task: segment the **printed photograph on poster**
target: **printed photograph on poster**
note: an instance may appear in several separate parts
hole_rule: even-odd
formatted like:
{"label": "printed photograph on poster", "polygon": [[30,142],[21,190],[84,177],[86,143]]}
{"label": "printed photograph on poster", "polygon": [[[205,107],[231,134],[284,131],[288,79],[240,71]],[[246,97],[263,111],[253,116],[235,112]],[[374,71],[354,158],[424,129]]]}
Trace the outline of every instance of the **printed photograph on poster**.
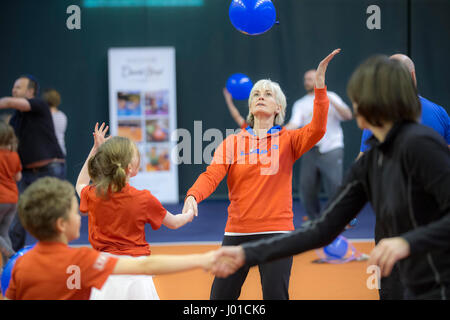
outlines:
{"label": "printed photograph on poster", "polygon": [[110,126],[111,134],[127,137],[136,143],[140,152],[140,172],[130,180],[130,185],[141,190],[146,189],[157,195],[159,200],[163,203],[175,203],[179,202],[178,181],[178,165],[171,161],[171,150],[176,146],[176,142],[170,140],[170,133],[177,128],[176,109],[176,80],[175,47],[132,47],[128,48],[108,48],[109,105]]}
{"label": "printed photograph on poster", "polygon": [[168,115],[169,109],[169,90],[160,90],[162,91],[148,92],[145,93],[145,115]]}
{"label": "printed photograph on poster", "polygon": [[146,141],[151,142],[165,142],[169,141],[169,119],[167,118],[163,118],[165,119],[160,119],[146,120],[145,127],[146,125]]}
{"label": "printed photograph on poster", "polygon": [[170,159],[169,155],[170,150],[168,146],[163,146],[147,145],[146,156],[146,172],[157,171],[170,171]]}
{"label": "printed photograph on poster", "polygon": [[143,132],[141,124],[141,120],[119,120],[118,123],[118,135],[123,137],[127,137],[133,141],[136,142],[142,142],[143,140]]}
{"label": "printed photograph on poster", "polygon": [[140,158],[139,160],[140,164],[139,168],[139,172],[144,172],[145,170],[146,163],[145,160],[146,157],[145,152],[146,152],[145,148],[145,144],[143,143],[136,143],[137,148],[139,153]]}
{"label": "printed photograph on poster", "polygon": [[117,104],[118,106],[117,111],[118,116],[141,116],[141,101],[140,92],[117,92]]}

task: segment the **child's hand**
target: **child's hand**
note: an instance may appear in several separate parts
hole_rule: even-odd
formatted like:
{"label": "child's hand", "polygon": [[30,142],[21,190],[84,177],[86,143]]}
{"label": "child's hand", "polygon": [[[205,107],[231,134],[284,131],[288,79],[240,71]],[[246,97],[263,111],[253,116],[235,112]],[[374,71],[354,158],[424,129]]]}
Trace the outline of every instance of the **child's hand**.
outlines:
{"label": "child's hand", "polygon": [[190,210],[192,210],[194,214],[194,216],[197,216],[198,214],[198,208],[197,203],[194,197],[192,196],[188,196],[185,200],[184,205],[182,211],[184,213],[186,213]]}
{"label": "child's hand", "polygon": [[245,253],[242,246],[224,246],[219,249],[215,252],[213,264],[209,271],[217,277],[224,278],[234,273],[241,267],[245,264]]}
{"label": "child's hand", "polygon": [[211,271],[214,266],[215,262],[217,259],[217,250],[213,250],[204,253],[200,255],[200,259],[199,260],[204,271],[209,272],[207,271]]}
{"label": "child's hand", "polygon": [[106,138],[105,137],[107,130],[108,132],[109,126],[106,126],[105,128],[105,123],[102,123],[102,124],[99,129],[98,126],[98,121],[95,126],[95,129],[93,133],[94,141],[94,147],[92,147],[96,150],[106,141],[112,137],[110,136]]}
{"label": "child's hand", "polygon": [[182,213],[185,217],[186,215],[187,222],[192,222],[194,217],[194,213],[192,209],[189,209],[186,213]]}

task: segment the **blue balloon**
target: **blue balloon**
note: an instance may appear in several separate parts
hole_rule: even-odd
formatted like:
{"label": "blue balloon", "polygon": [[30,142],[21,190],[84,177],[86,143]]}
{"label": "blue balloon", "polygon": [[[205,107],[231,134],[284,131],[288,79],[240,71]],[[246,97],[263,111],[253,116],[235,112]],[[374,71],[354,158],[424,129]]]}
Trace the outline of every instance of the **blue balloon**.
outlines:
{"label": "blue balloon", "polygon": [[328,258],[337,259],[335,258],[339,259],[344,258],[348,250],[348,243],[346,238],[342,236],[338,236],[332,243],[327,246],[326,245],[323,249],[324,253],[326,254]]}
{"label": "blue balloon", "polygon": [[239,100],[244,100],[248,99],[252,88],[253,88],[253,84],[249,77],[244,74],[240,73],[232,74],[228,79],[226,83],[226,87],[234,99]]}
{"label": "blue balloon", "polygon": [[276,11],[273,3],[269,0],[233,0],[229,8],[229,14],[230,20],[234,27],[241,32],[250,35],[259,35],[269,30],[275,22],[276,18]]}
{"label": "blue balloon", "polygon": [[27,246],[15,253],[8,261],[4,268],[1,278],[1,287],[2,295],[5,296],[7,289],[8,289],[10,280],[12,275],[12,271],[17,259],[22,256],[28,251],[34,247],[34,245],[30,246]]}

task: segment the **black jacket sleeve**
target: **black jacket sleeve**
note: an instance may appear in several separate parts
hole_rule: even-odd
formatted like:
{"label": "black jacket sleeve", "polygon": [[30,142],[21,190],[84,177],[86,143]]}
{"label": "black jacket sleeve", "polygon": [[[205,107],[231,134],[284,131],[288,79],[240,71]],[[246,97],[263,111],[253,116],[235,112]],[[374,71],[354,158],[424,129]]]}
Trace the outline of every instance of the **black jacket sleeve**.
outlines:
{"label": "black jacket sleeve", "polygon": [[243,247],[246,259],[246,264],[250,266],[273,260],[290,256],[327,245],[333,241],[340,233],[344,231],[345,227],[360,211],[367,202],[367,197],[363,183],[358,172],[361,172],[361,159],[351,167],[352,168],[342,186],[329,202],[319,218],[306,227],[302,227],[290,233],[284,234],[270,238],[244,244]]}
{"label": "black jacket sleeve", "polygon": [[43,113],[49,112],[49,107],[44,100],[43,100],[39,98],[30,98],[32,99],[27,99],[29,103],[31,108],[31,112],[40,113],[42,114]]}
{"label": "black jacket sleeve", "polygon": [[[418,226],[413,215],[411,216],[414,226],[414,230],[407,232],[401,236],[407,240],[410,245],[410,251],[411,255],[427,252],[433,250],[448,248],[450,244],[450,151],[447,145],[442,141],[430,136],[422,136],[412,140],[406,145],[405,154],[405,164],[414,179],[416,183],[420,183],[426,191],[433,196],[437,203],[441,216],[427,225]],[[425,212],[418,214],[427,214]]]}

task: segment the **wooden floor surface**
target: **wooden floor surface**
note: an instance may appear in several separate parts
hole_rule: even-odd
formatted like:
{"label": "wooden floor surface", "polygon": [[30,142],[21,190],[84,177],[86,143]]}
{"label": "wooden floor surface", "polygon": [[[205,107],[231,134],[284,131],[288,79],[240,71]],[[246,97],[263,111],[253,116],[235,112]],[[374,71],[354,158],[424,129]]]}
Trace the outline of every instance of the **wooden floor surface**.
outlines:
{"label": "wooden floor surface", "polygon": [[[314,264],[310,262],[318,258],[315,251],[310,251],[303,254],[295,256],[292,269],[289,290],[290,300],[379,300],[378,291],[368,289],[366,283],[370,275],[366,273],[367,265],[365,261],[358,262],[354,261],[344,264]],[[195,270],[175,274],[154,276],[154,280],[160,299],[165,300],[208,300],[213,276],[202,270]],[[204,252],[218,248],[220,245],[152,245],[152,254],[184,254]],[[242,289],[240,300],[261,300],[262,296],[258,270],[255,266],[250,271]],[[361,253],[369,253],[374,246],[373,242],[364,242],[362,243],[354,243],[355,248]]]}
{"label": "wooden floor surface", "polygon": [[[318,258],[315,251],[310,251],[303,254],[295,256],[290,281],[289,292],[291,300],[379,300],[378,291],[367,288],[367,281],[370,276],[367,272],[367,261],[354,261],[344,264],[314,264],[310,262]],[[161,300],[208,300],[213,277],[202,270],[195,270],[175,274],[155,276],[154,281]],[[154,245],[152,249],[152,254],[184,254],[204,252],[218,248],[218,245],[194,245],[158,246]],[[254,267],[250,271],[242,290],[240,300],[261,300],[262,296],[258,270]],[[352,243],[358,251],[369,254],[374,245],[372,242]]]}

